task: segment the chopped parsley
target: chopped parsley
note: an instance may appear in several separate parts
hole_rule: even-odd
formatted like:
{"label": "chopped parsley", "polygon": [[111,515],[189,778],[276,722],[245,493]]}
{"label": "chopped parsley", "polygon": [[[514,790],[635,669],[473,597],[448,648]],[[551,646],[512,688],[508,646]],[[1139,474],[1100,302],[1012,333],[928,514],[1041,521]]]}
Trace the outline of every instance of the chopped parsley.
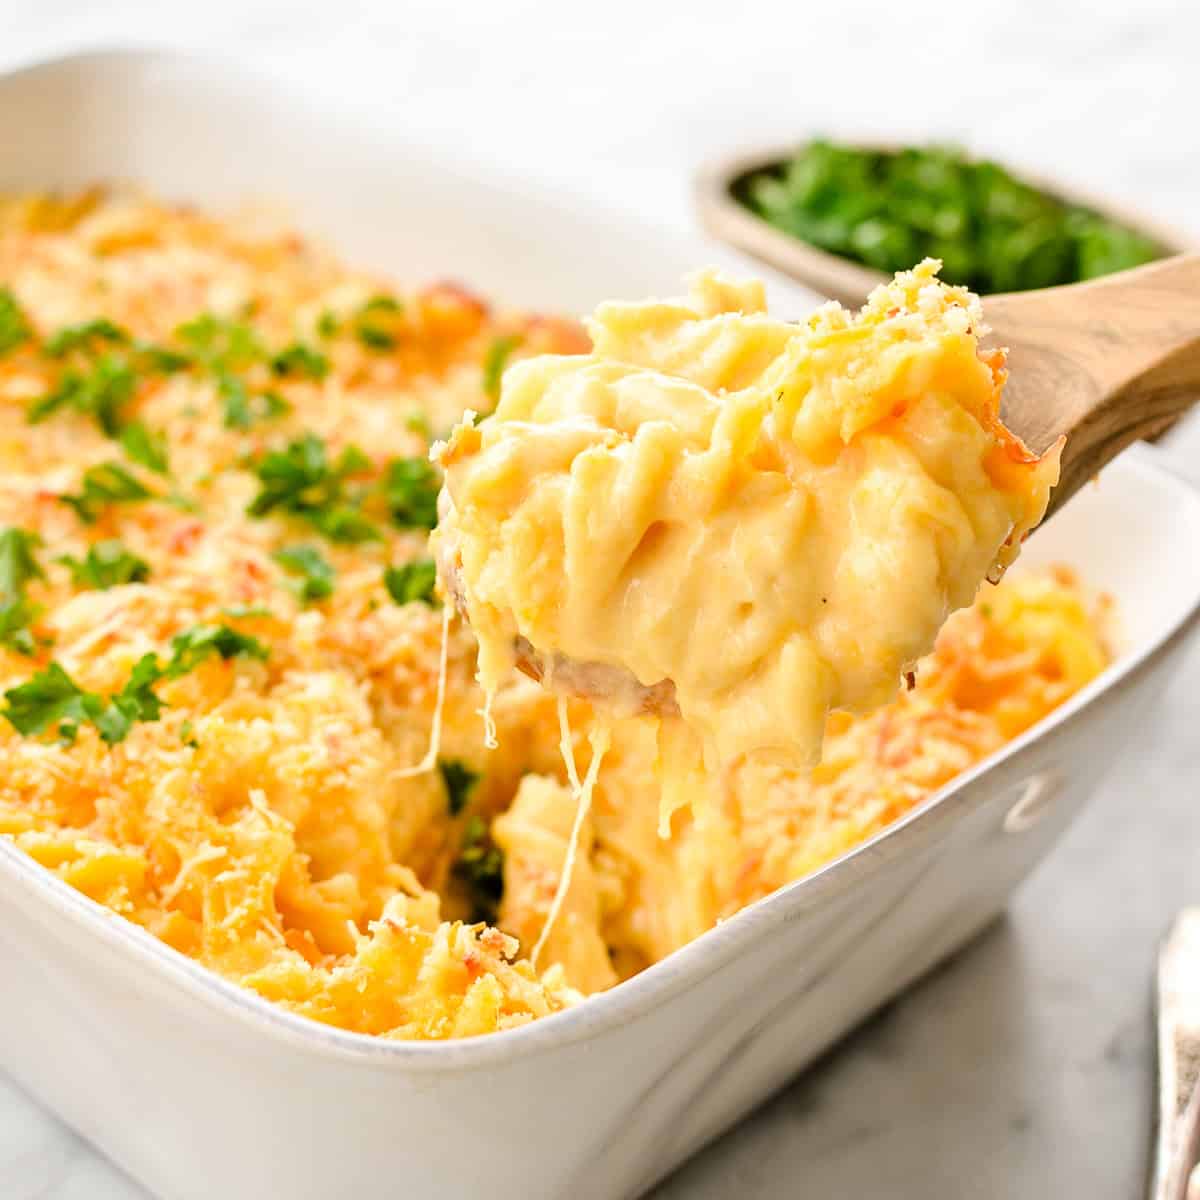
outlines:
{"label": "chopped parsley", "polygon": [[325,355],[300,342],[294,342],[273,356],[271,363],[272,370],[277,376],[304,378],[320,382],[328,373],[330,368],[328,359]]}
{"label": "chopped parsley", "polygon": [[[91,696],[80,688],[57,662],[51,662],[46,669],[37,673],[25,683],[7,690],[4,694],[6,706],[3,710],[4,717],[23,735],[42,733],[49,726],[58,724],[62,734],[68,726],[72,729],[71,740],[79,724],[91,719],[89,707],[85,705],[85,697]],[[95,696],[95,704],[91,710],[98,712],[103,702],[101,697]]]}
{"label": "chopped parsley", "polygon": [[83,522],[89,524],[94,523],[108,506],[120,503],[132,503],[152,498],[154,494],[126,469],[117,462],[108,462],[89,468],[84,474],[81,481],[81,491],[77,494],[61,494],[58,499],[72,507]]}
{"label": "chopped parsley", "polygon": [[120,439],[123,450],[130,459],[156,473],[165,475],[169,472],[166,441],[164,434],[152,431],[140,422],[131,422],[121,430]]}
{"label": "chopped parsley", "polygon": [[448,809],[451,816],[457,816],[463,812],[469,800],[471,793],[480,780],[480,775],[459,759],[438,759],[438,766],[447,794]]}
{"label": "chopped parsley", "polygon": [[287,586],[305,603],[326,599],[332,594],[335,576],[334,569],[317,547],[308,544],[281,548],[271,556],[289,573],[290,578],[286,580]]}
{"label": "chopped parsley", "polygon": [[249,429],[260,421],[273,419],[288,414],[293,406],[275,391],[252,394],[242,379],[233,374],[221,373],[218,377],[218,395],[223,405],[223,417],[226,427],[241,430]]}
{"label": "chopped parsley", "polygon": [[71,359],[77,362],[97,361],[104,354],[117,350],[128,356],[127,361],[140,371],[172,374],[191,365],[192,360],[190,356],[177,350],[151,342],[132,338],[128,331],[107,318],[102,317],[61,328],[49,337],[42,346],[42,354],[51,359]]}
{"label": "chopped parsley", "polygon": [[11,526],[0,533],[0,594],[9,597],[19,594],[30,580],[44,578],[44,572],[36,560],[35,551],[42,541],[37,534]]}
{"label": "chopped parsley", "polygon": [[93,356],[102,345],[117,346],[130,344],[131,338],[127,331],[107,318],[101,317],[61,328],[47,339],[42,348],[44,353],[51,358],[63,358],[75,351],[80,351]]}
{"label": "chopped parsley", "polygon": [[402,306],[396,298],[385,294],[378,294],[368,299],[357,312],[353,326],[356,337],[367,348],[376,351],[393,350],[397,344],[396,320],[403,312]]}
{"label": "chopped parsley", "polygon": [[503,852],[492,842],[487,825],[477,814],[473,814],[466,823],[460,853],[452,868],[452,872],[465,886],[473,906],[472,920],[494,924],[503,892]]}
{"label": "chopped parsley", "polygon": [[255,398],[258,402],[256,416],[260,419],[272,419],[284,416],[290,413],[293,407],[291,403],[277,392],[269,390],[262,393]]}
{"label": "chopped parsley", "polygon": [[351,503],[332,507],[321,513],[314,513],[309,518],[316,529],[333,542],[349,544],[357,544],[368,541],[374,541],[380,539],[380,532],[376,524],[365,517]]}
{"label": "chopped parsley", "polygon": [[21,595],[11,600],[7,600],[0,604],[0,643],[19,653],[29,656],[33,655],[36,649],[36,642],[30,627],[40,612],[39,607],[31,603],[25,596]]}
{"label": "chopped parsley", "polygon": [[147,342],[133,340],[127,331],[105,316],[59,329],[43,343],[42,352],[46,358],[62,362],[62,369],[47,393],[32,403],[27,414],[30,423],[41,422],[59,411],[70,410],[93,417],[106,435],[117,439],[124,424],[124,411],[134,396],[139,378],[149,373],[169,374],[189,364],[189,359],[173,350]]}
{"label": "chopped parsley", "polygon": [[153,690],[161,675],[157,657],[152,653],[146,653],[135,665],[127,682],[120,692],[109,699],[99,714],[91,718],[105,743],[113,744],[125,738],[135,721],[156,721],[161,714],[162,702]]}
{"label": "chopped parsley", "polygon": [[30,655],[35,651],[35,642],[29,627],[39,610],[26,597],[26,586],[32,579],[44,579],[44,573],[37,561],[35,551],[41,540],[36,534],[11,526],[0,533],[0,643],[23,654]]}
{"label": "chopped parsley", "polygon": [[279,509],[304,520],[334,542],[356,543],[379,539],[379,529],[360,512],[361,497],[348,490],[347,478],[368,469],[370,462],[361,450],[351,445],[331,462],[324,441],[310,433],[289,443],[286,449],[265,454],[253,467],[262,486],[247,510],[252,516],[261,517]]}
{"label": "chopped parsley", "polygon": [[397,298],[385,293],[378,293],[369,298],[360,309],[360,315],[369,315],[373,313],[385,313],[400,314],[403,310],[403,306]]}
{"label": "chopped parsley", "polygon": [[254,329],[243,322],[220,317],[205,311],[176,328],[176,336],[200,362],[214,372],[236,370],[265,358],[265,350]]}
{"label": "chopped parsley", "polygon": [[186,369],[193,364],[190,355],[159,345],[138,340],[133,347],[144,361],[146,367],[162,374],[172,374]]}
{"label": "chopped parsley", "polygon": [[386,503],[393,523],[402,528],[433,529],[437,523],[437,500],[440,484],[436,471],[428,460],[422,457],[396,458],[390,462],[382,485]]}
{"label": "chopped parsley", "polygon": [[252,618],[263,618],[274,619],[274,613],[267,607],[263,605],[248,605],[238,604],[225,607],[219,610],[225,615],[235,618],[247,619]]}
{"label": "chopped parsley", "polygon": [[269,651],[257,638],[234,629],[226,624],[195,626],[176,635],[171,641],[172,657],[162,671],[163,678],[174,679],[188,673],[205,660],[215,654],[226,660],[239,656],[262,660],[267,660]]}
{"label": "chopped parsley", "polygon": [[23,735],[40,734],[52,726],[67,743],[73,741],[81,724],[91,723],[106,743],[113,744],[123,741],[136,721],[156,721],[161,713],[162,703],[152,688],[162,676],[156,656],[148,652],[135,665],[125,686],[117,693],[106,695],[84,691],[56,661],[24,683],[4,692],[6,704],[0,714]]}
{"label": "chopped parsley", "polygon": [[975,160],[954,147],[916,146],[886,151],[817,139],[800,148],[791,159],[748,174],[734,185],[735,198],[770,224],[823,250],[890,274],[930,256],[943,260],[942,278],[981,293],[1017,291],[1076,282],[1162,257],[1163,248],[1142,233],[1032,186],[992,161]]}
{"label": "chopped parsley", "polygon": [[381,352],[396,348],[396,338],[393,333],[375,324],[360,319],[355,326],[356,334],[362,344],[372,350]]}
{"label": "chopped parsley", "polygon": [[242,430],[250,428],[255,422],[255,416],[247,387],[239,377],[228,373],[221,373],[217,380],[217,392],[223,406],[223,416],[225,427]]}
{"label": "chopped parsley", "polygon": [[29,423],[39,423],[63,409],[72,409],[82,414],[92,416],[105,434],[114,438],[119,435],[123,421],[123,412],[133,397],[137,382],[137,376],[128,361],[122,355],[108,354],[83,367],[67,367],[50,391],[32,403],[27,411]]}
{"label": "chopped parsley", "polygon": [[398,566],[387,566],[384,573],[384,585],[395,604],[402,605],[421,601],[431,607],[436,607],[434,595],[436,579],[436,569],[433,559],[421,559]]}
{"label": "chopped parsley", "polygon": [[33,331],[29,321],[10,289],[0,287],[0,355],[6,354],[30,339]]}
{"label": "chopped parsley", "polygon": [[330,468],[325,443],[312,433],[290,442],[283,451],[269,452],[258,461],[254,469],[262,485],[261,491],[249,507],[250,515],[263,516],[277,508],[303,512],[330,501],[335,491],[340,489],[341,478]]}
{"label": "chopped parsley", "polygon": [[278,417],[290,411],[290,405],[275,393],[253,394],[238,372],[268,359],[267,351],[255,330],[249,324],[203,312],[177,328],[176,335],[188,348],[195,361],[210,373],[215,381],[226,427],[241,430],[249,429],[259,421]]}
{"label": "chopped parsley", "polygon": [[432,427],[426,413],[419,409],[412,409],[404,418],[405,428],[422,436],[427,443],[431,443],[434,439]]}
{"label": "chopped parsley", "polygon": [[317,335],[324,339],[329,339],[337,335],[340,325],[337,315],[332,310],[324,310],[319,316],[315,328]]}
{"label": "chopped parsley", "polygon": [[218,377],[218,395],[222,402],[224,424],[231,429],[245,430],[264,420],[269,420],[285,415],[291,411],[290,403],[273,391],[251,393],[242,379],[229,373],[221,373]]}
{"label": "chopped parsley", "polygon": [[164,705],[154,689],[160,681],[179,678],[216,653],[226,660],[241,655],[265,660],[269,651],[256,639],[224,625],[196,626],[177,635],[171,642],[172,654],[165,667],[154,652],[145,653],[135,664],[125,685],[118,692],[107,695],[86,691],[73,680],[59,663],[53,662],[24,683],[4,692],[5,705],[0,714],[24,736],[39,734],[54,726],[59,737],[68,743],[74,740],[81,725],[90,723],[108,745],[123,741],[136,721],[158,721]]}
{"label": "chopped parsley", "polygon": [[110,539],[91,544],[83,560],[67,555],[62,556],[57,560],[69,568],[76,586],[88,589],[101,590],[130,583],[141,582],[149,577],[149,566],[147,562],[129,550],[120,540]]}
{"label": "chopped parsley", "polygon": [[499,400],[503,373],[511,355],[521,344],[523,339],[520,335],[501,335],[492,341],[486,352],[482,368],[483,376],[482,386],[485,393],[494,403]]}

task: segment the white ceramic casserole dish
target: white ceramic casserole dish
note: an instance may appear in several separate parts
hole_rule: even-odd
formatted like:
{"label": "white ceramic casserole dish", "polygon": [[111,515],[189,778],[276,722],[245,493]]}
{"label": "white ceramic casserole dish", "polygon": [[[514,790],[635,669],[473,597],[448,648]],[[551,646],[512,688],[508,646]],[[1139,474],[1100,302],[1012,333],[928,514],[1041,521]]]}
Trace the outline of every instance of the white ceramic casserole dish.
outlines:
{"label": "white ceramic casserole dish", "polygon": [[[576,1009],[501,1035],[448,1044],[386,1042],[327,1028],[289,1015],[219,979],[60,883],[0,839],[0,1066],[154,1192],[171,1200],[374,1197],[609,1200],[638,1194],[778,1087],[841,1034],[985,925],[1065,827],[1115,758],[1196,622],[1200,595],[1200,497],[1162,468],[1160,452],[1135,448],[1028,544],[1030,561],[1067,560],[1117,599],[1127,646],[1118,663],[1059,712],[882,834],[809,877],[761,901],[643,974]],[[95,54],[40,66],[0,79],[0,189],[80,184],[100,178],[139,179],[160,193],[215,206],[254,195],[287,199],[301,225],[330,235],[344,253],[409,279],[454,275],[513,302],[583,312],[600,297],[676,289],[681,272],[715,256],[704,244],[680,243],[430,162],[334,113],[329,104],[205,61],[154,54]],[[783,291],[784,306],[801,312],[800,294]]]}

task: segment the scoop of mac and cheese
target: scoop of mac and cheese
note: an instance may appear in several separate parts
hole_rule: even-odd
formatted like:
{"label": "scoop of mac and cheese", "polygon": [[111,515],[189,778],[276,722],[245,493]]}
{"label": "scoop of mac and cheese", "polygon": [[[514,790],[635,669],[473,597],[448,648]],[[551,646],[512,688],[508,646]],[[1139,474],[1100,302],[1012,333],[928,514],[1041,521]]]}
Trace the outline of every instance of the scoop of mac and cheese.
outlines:
{"label": "scoop of mac and cheese", "polygon": [[646,689],[671,689],[681,723],[671,720],[662,748],[680,764],[703,757],[707,773],[750,754],[812,765],[818,760],[827,717],[833,709],[861,713],[886,703],[952,611],[970,603],[984,578],[998,578],[1043,513],[1058,470],[1057,447],[1042,458],[1029,452],[998,420],[1004,358],[980,352],[981,310],[977,297],[939,282],[931,260],[878,289],[858,316],[830,303],[800,325],[767,316],[762,285],[733,283],[712,272],[699,274],[686,301],[604,304],[589,324],[595,348],[586,355],[546,355],[513,366],[493,416],[459,424],[438,456],[445,471],[440,557],[480,642],[480,682],[491,692],[513,667],[518,647],[530,646],[543,663],[588,664],[598,678],[630,680],[609,697],[617,711],[636,708]]}

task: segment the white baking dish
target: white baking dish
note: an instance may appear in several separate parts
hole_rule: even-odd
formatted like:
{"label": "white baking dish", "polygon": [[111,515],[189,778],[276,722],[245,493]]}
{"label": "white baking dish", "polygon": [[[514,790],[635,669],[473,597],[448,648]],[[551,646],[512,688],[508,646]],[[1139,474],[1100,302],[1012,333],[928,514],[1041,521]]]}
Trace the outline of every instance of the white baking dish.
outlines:
{"label": "white baking dish", "polygon": [[[446,1045],[386,1042],[326,1028],[286,1014],[218,979],[44,873],[0,838],[0,1065],[160,1196],[232,1200],[374,1197],[608,1200],[638,1194],[794,1074],[836,1038],[988,922],[1077,811],[1118,753],[1131,752],[1129,732],[1196,622],[1200,590],[1200,497],[1162,468],[1158,452],[1139,447],[1116,463],[1027,546],[1029,560],[1068,560],[1117,598],[1128,648],[1117,664],[1061,711],[892,828],[826,868],[758,903],[638,977],[576,1009],[508,1033]],[[680,243],[430,162],[332,112],[328,101],[273,87],[219,65],[175,56],[106,54],[64,60],[0,79],[0,188],[70,185],[110,177],[141,180],[165,194],[218,204],[252,195],[288,198],[302,224],[330,234],[345,252],[408,279],[454,274],[504,298],[545,308],[587,309],[597,298],[673,289],[681,272],[713,254],[702,245]]]}

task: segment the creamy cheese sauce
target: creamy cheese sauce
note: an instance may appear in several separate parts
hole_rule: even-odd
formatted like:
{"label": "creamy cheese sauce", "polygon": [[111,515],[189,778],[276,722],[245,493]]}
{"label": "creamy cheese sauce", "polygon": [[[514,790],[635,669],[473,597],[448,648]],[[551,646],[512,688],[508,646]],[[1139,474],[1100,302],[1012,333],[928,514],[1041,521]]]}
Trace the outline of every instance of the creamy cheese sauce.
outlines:
{"label": "creamy cheese sauce", "polygon": [[688,301],[602,305],[591,322],[592,354],[528,359],[509,370],[495,414],[459,425],[438,455],[446,476],[439,554],[480,642],[480,682],[490,692],[510,673],[523,638],[543,662],[575,664],[575,671],[545,671],[543,682],[572,690],[583,667],[606,682],[605,705],[623,716],[636,709],[642,689],[669,686],[679,715],[660,742],[669,811],[697,784],[747,755],[813,765],[819,760],[827,716],[835,710],[863,713],[886,703],[952,611],[970,603],[984,577],[998,577],[1041,514],[1057,475],[1057,448],[1041,459],[1027,451],[998,421],[1003,362],[980,354],[981,310],[975,296],[939,283],[929,261],[878,290],[857,317],[829,304],[799,326],[766,315],[762,287],[701,273]]}

